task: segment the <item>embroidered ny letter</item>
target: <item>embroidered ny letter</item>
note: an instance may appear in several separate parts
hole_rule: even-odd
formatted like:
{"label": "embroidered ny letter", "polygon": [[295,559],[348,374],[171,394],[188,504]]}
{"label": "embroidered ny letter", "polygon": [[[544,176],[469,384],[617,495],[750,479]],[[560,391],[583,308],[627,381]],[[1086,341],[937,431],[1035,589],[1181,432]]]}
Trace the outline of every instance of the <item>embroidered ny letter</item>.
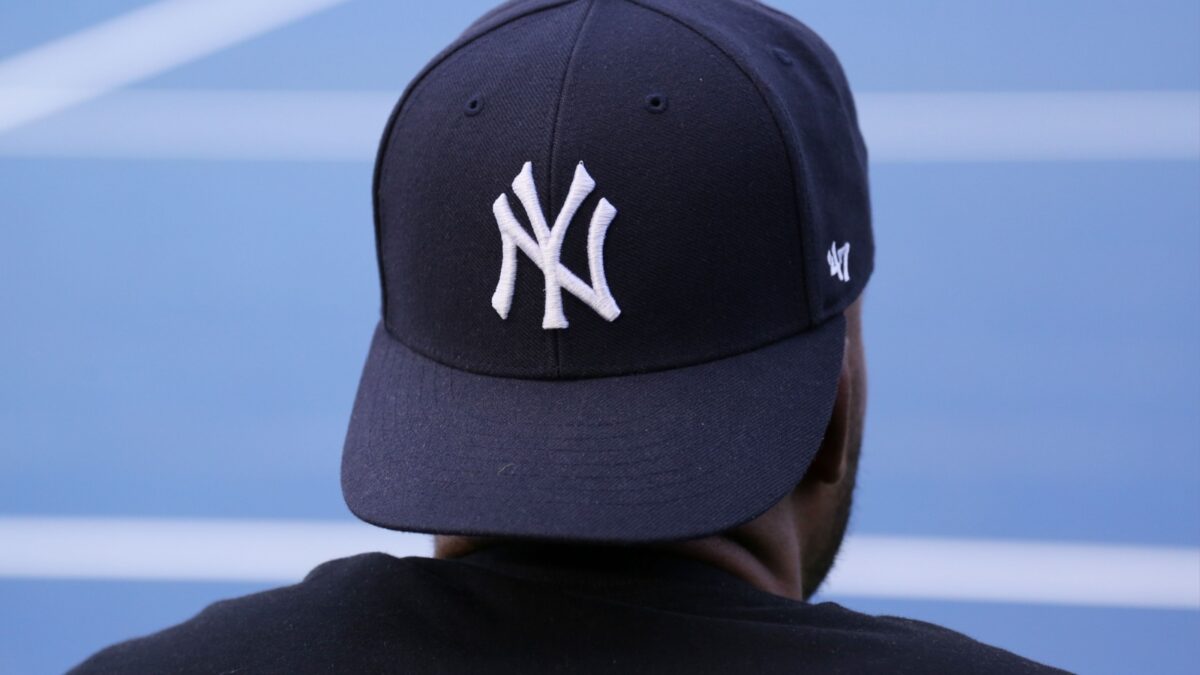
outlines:
{"label": "embroidered ny letter", "polygon": [[526,162],[512,186],[528,217],[536,239],[531,238],[513,214],[506,194],[501,194],[493,204],[493,213],[498,225],[502,243],[502,264],[498,283],[492,298],[492,305],[502,319],[507,318],[511,305],[516,280],[518,247],[544,274],[545,299],[542,329],[562,329],[569,325],[563,311],[561,291],[564,289],[588,305],[606,320],[612,321],[621,313],[606,284],[602,257],[605,234],[618,211],[603,197],[593,212],[589,226],[587,246],[590,286],[560,263],[561,250],[567,229],[582,202],[594,190],[595,182],[581,162],[577,165],[572,183],[563,206],[550,228],[537,195],[530,162]]}

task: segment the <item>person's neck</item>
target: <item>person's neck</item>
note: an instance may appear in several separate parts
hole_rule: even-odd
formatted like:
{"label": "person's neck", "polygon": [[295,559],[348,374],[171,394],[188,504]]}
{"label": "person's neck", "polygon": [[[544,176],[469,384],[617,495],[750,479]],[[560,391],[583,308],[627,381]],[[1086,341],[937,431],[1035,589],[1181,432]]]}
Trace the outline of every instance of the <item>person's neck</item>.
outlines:
{"label": "person's neck", "polygon": [[[786,499],[775,507],[748,523],[723,533],[688,541],[645,544],[645,548],[671,553],[702,562],[727,572],[766,592],[798,600],[804,600],[799,530],[795,526],[793,510],[784,505],[790,500]],[[435,557],[443,559],[458,558],[480,550],[512,541],[504,539],[455,536],[436,536],[435,541]]]}
{"label": "person's neck", "polygon": [[803,589],[801,543],[791,510],[778,505],[759,517],[741,526],[720,534],[693,540],[657,545],[724,570],[767,592],[797,600],[804,600]]}

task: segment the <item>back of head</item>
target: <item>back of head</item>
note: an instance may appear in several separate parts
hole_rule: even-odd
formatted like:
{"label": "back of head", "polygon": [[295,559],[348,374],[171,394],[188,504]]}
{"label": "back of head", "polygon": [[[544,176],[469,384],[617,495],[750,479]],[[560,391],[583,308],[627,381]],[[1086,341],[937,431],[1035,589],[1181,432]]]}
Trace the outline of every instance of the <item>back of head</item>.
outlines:
{"label": "back of head", "polygon": [[730,531],[788,500],[819,456],[837,410],[848,336],[845,314],[864,289],[874,264],[865,156],[851,94],[833,52],[803,24],[755,2],[715,0],[529,0],[509,3],[483,17],[421,72],[398,103],[383,135],[375,175],[375,220],[384,308],[360,387],[343,455],[343,490],[350,508],[361,518],[384,527],[442,534],[622,544],[687,540]]}

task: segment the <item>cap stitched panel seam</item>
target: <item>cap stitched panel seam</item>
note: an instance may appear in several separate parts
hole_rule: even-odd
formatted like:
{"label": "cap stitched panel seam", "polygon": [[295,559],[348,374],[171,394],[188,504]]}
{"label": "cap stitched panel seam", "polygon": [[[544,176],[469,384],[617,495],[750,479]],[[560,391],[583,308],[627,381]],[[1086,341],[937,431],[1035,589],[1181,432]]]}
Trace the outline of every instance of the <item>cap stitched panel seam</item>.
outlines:
{"label": "cap stitched panel seam", "polygon": [[387,330],[387,286],[382,243],[383,219],[380,186],[386,179],[385,159],[390,149],[395,124],[409,101],[413,98],[432,72],[467,46],[488,35],[513,23],[533,15],[570,4],[580,0],[564,0],[523,11],[465,39],[461,37],[453,44],[438,55],[414,78],[392,110],[385,125],[373,172],[372,196],[377,267],[378,265],[381,299],[381,316]]}
{"label": "cap stitched panel seam", "polygon": [[[583,32],[595,8],[595,0],[588,0],[589,5],[580,21],[563,71],[551,127],[547,154],[548,158],[547,175],[548,175],[547,192],[550,208],[555,209],[558,203],[555,192],[556,184],[554,178],[557,133],[561,122],[563,102],[566,96],[566,90]],[[556,379],[561,376],[561,350],[562,330],[550,330],[549,335],[552,346],[552,364]]]}
{"label": "cap stitched panel seam", "polygon": [[[651,6],[637,0],[625,0],[630,3],[660,15],[676,23],[690,31],[711,45],[722,54],[746,77],[760,97],[774,123],[783,144],[785,153],[789,160],[789,171],[792,181],[793,211],[810,223],[814,222],[808,190],[807,181],[796,175],[800,166],[799,160],[800,148],[792,148],[775,107],[772,103],[765,84],[729,50],[723,47],[718,41],[690,23],[657,7]],[[796,223],[796,237],[799,250],[799,263],[805,283],[807,317],[801,317],[803,323],[811,327],[817,325],[814,302],[817,298],[814,290],[815,284],[807,283],[810,277],[803,234],[803,223]],[[798,202],[801,192],[804,196],[802,207]]]}
{"label": "cap stitched panel seam", "polygon": [[[748,347],[732,351],[725,345],[690,358],[645,368],[635,369],[619,373],[611,373],[562,377],[543,375],[527,375],[499,374],[495,371],[462,367],[455,364],[454,359],[444,351],[428,345],[416,345],[410,341],[401,339],[392,332],[384,321],[383,328],[389,337],[410,350],[441,365],[464,372],[503,379],[554,381],[565,381],[615,378],[666,371],[708,364],[717,361],[750,353],[805,334],[818,327],[788,327],[779,333],[768,333],[763,340]],[[837,319],[839,315],[835,315],[818,326],[828,323]]]}

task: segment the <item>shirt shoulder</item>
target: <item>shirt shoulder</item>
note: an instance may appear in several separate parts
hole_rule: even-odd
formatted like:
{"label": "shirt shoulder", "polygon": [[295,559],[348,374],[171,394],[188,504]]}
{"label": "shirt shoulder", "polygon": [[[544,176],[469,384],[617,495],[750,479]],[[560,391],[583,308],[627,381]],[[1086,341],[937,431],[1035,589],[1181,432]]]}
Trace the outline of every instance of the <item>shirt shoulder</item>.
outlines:
{"label": "shirt shoulder", "polygon": [[853,657],[864,672],[918,673],[967,672],[982,674],[1043,674],[1068,672],[1029,659],[998,647],[981,642],[962,633],[928,622],[893,616],[879,616],[857,613],[832,602],[812,606],[823,615],[827,626],[838,626],[850,636],[846,644],[858,644]]}
{"label": "shirt shoulder", "polygon": [[83,674],[137,673],[312,672],[328,671],[354,653],[352,646],[367,636],[390,627],[398,613],[389,610],[397,595],[404,596],[405,579],[413,579],[418,559],[400,559],[377,552],[327,562],[313,569],[300,583],[214,603],[187,621],[150,635],[115,644],[92,656],[69,672]]}
{"label": "shirt shoulder", "polygon": [[768,594],[718,574],[691,581],[657,578],[650,584],[602,578],[568,582],[558,577],[519,575],[487,564],[393,557],[377,553],[331,561],[316,568],[299,584],[214,603],[188,621],[154,634],[108,647],[75,668],[75,674],[154,673],[466,672],[485,666],[492,672],[534,672],[557,669],[567,672],[710,672],[945,673],[1043,673],[1060,672],[939,626],[901,618],[861,614],[832,603],[806,604]]}

